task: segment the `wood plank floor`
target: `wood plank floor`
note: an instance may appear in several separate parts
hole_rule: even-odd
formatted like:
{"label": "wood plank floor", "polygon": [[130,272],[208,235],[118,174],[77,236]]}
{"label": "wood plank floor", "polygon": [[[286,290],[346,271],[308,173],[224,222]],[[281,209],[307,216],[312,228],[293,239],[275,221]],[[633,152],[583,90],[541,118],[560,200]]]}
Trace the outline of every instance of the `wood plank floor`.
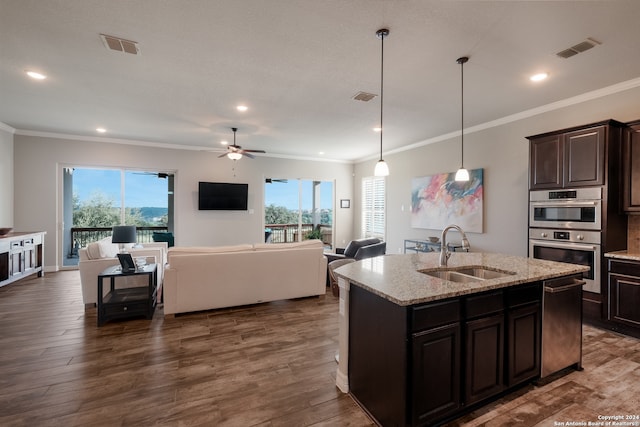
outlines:
{"label": "wood plank floor", "polygon": [[[374,424],[349,396],[341,393],[335,386],[336,364],[334,360],[338,337],[337,299],[329,293],[323,297],[271,303],[242,308],[197,313],[165,319],[159,307],[152,321],[141,319],[110,323],[98,329],[95,310],[83,311],[78,271],[66,271],[28,279],[0,288],[0,426],[369,426]],[[543,386],[529,386],[478,411],[453,422],[449,426],[551,426],[560,421],[597,421],[597,415],[639,414],[640,403],[640,341],[585,326],[584,371],[571,373]]]}

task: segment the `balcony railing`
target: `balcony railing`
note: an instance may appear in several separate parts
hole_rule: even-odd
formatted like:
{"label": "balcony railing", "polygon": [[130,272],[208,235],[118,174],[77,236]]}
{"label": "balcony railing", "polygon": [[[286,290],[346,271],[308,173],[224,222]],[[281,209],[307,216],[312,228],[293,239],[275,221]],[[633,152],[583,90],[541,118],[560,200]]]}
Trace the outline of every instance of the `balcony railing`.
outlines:
{"label": "balcony railing", "polygon": [[[91,243],[112,235],[112,227],[92,227],[90,228],[71,228],[72,255],[77,255],[77,249],[86,247],[90,243]],[[154,232],[164,232],[168,231],[167,226],[156,226],[152,227],[136,227],[137,243],[148,243],[153,241],[152,236]]]}
{"label": "balcony railing", "polygon": [[[285,243],[298,241],[298,224],[266,224],[265,241],[268,241],[272,243]],[[331,226],[321,224],[320,228],[322,235],[322,241],[329,246],[331,243]],[[314,229],[314,224],[307,223],[301,225],[302,238],[299,240],[305,240],[306,235]]]}

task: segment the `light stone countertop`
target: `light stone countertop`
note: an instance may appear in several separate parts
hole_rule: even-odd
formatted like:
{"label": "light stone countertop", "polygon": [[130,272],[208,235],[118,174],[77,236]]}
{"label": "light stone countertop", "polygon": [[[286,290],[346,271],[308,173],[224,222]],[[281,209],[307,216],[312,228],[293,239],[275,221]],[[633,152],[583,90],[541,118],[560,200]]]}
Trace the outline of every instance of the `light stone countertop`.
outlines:
{"label": "light stone countertop", "polygon": [[336,274],[354,284],[399,305],[404,306],[448,298],[542,280],[570,275],[587,271],[588,267],[580,265],[556,262],[495,253],[473,253],[455,252],[449,259],[447,268],[456,268],[472,266],[511,272],[516,274],[504,277],[467,283],[453,282],[432,277],[418,271],[420,270],[438,268],[439,260],[439,252],[396,255],[387,255],[366,259],[341,266],[335,270]]}
{"label": "light stone countertop", "polygon": [[604,254],[605,257],[617,259],[629,260],[634,261],[639,261],[640,263],[640,253],[626,250],[622,250],[620,251],[608,252]]}

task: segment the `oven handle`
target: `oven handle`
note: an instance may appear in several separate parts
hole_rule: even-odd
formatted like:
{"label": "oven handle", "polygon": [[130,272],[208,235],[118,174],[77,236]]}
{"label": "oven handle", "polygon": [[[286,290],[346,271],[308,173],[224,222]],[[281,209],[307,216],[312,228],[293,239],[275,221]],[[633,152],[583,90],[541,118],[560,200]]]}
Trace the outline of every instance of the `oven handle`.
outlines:
{"label": "oven handle", "polygon": [[587,207],[598,206],[599,202],[598,201],[588,202],[575,202],[569,201],[562,203],[556,203],[542,202],[538,201],[536,202],[531,202],[531,205],[537,207],[544,207],[557,208],[555,207],[563,208],[572,207],[570,208],[581,207]]}
{"label": "oven handle", "polygon": [[584,280],[574,279],[573,283],[562,286],[555,287],[545,286],[544,287],[544,291],[547,293],[555,293],[565,291],[578,286],[583,286],[587,284]]}
{"label": "oven handle", "polygon": [[564,249],[575,249],[590,250],[595,251],[599,248],[596,246],[587,244],[579,243],[560,243],[552,241],[542,240],[530,240],[530,243],[540,246],[545,246]]}

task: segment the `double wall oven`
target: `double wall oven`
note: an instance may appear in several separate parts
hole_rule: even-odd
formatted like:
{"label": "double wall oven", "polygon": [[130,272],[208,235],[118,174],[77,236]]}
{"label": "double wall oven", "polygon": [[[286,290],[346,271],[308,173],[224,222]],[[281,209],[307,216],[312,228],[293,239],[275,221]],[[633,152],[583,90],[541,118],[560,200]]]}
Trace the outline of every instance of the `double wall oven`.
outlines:
{"label": "double wall oven", "polygon": [[602,187],[588,187],[579,189],[547,190],[530,191],[529,234],[529,256],[533,258],[587,265],[591,269],[584,274],[585,285],[582,290],[600,294],[600,283],[602,240]]}

